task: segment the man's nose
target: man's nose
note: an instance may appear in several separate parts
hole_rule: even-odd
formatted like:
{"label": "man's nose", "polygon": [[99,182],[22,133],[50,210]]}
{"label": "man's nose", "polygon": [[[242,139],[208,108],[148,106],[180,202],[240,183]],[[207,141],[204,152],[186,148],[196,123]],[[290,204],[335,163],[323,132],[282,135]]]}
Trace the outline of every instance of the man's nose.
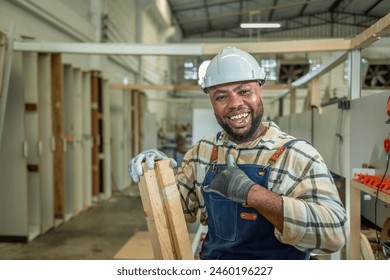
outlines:
{"label": "man's nose", "polygon": [[234,94],[229,98],[228,107],[231,108],[237,108],[243,104],[244,102],[243,103],[243,98],[238,94]]}

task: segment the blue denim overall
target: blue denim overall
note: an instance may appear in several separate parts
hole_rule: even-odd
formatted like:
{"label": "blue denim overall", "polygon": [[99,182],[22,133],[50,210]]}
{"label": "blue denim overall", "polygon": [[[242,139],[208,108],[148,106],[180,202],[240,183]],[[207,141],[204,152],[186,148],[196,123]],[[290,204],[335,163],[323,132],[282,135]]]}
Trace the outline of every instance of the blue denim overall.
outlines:
{"label": "blue denim overall", "polygon": [[[232,201],[212,192],[207,193],[202,190],[208,215],[208,232],[201,248],[200,259],[220,259],[235,260],[242,259],[246,260],[255,259],[281,260],[296,259],[308,259],[309,254],[298,250],[293,246],[284,244],[277,240],[274,234],[274,226],[253,208],[246,207],[241,204]],[[243,170],[250,179],[263,187],[267,188],[268,182],[268,178],[271,167],[269,163],[265,166],[253,164],[238,164],[239,168]],[[211,167],[207,172],[203,185],[209,185],[212,180],[220,169],[227,164],[217,164]],[[277,157],[296,140],[288,142],[277,151],[281,151]]]}

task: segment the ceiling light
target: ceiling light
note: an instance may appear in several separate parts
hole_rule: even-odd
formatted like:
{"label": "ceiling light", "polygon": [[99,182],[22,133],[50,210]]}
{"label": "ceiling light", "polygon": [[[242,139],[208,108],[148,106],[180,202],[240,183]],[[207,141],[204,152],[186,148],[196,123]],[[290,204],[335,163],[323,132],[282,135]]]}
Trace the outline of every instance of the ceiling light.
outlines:
{"label": "ceiling light", "polygon": [[280,28],[281,26],[281,24],[279,23],[241,23],[240,26],[242,28]]}

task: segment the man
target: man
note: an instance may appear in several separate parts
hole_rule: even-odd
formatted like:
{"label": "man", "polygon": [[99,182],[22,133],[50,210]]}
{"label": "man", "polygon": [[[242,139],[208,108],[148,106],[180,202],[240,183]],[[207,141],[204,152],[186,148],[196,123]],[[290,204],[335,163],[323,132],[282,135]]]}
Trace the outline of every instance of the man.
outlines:
{"label": "man", "polygon": [[[223,130],[215,135],[206,136],[194,145],[186,154],[177,175],[178,185],[187,222],[195,222],[200,211],[200,221],[208,226],[208,232],[202,246],[200,255],[201,259],[308,259],[310,253],[330,253],[338,251],[345,245],[347,226],[346,215],[333,180],[321,156],[310,144],[285,133],[273,122],[262,122],[263,112],[262,87],[265,77],[264,71],[250,54],[236,48],[229,47],[220,51],[211,61],[206,71],[202,85],[204,92],[208,93],[217,120]],[[157,150],[150,150],[140,154],[129,162],[129,171],[134,181],[138,183],[139,177],[142,173],[141,162],[145,159],[149,168],[153,168],[153,161],[167,157]]]}

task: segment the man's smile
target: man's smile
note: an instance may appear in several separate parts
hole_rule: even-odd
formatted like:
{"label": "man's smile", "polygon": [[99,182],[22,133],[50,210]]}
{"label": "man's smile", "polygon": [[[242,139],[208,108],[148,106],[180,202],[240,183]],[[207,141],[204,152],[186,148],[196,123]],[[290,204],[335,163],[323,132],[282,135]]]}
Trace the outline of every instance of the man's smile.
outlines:
{"label": "man's smile", "polygon": [[241,113],[243,114],[239,114],[234,116],[228,117],[232,120],[236,120],[240,119],[245,118],[250,114],[247,113]]}
{"label": "man's smile", "polygon": [[244,112],[246,113],[242,113],[231,115],[227,117],[227,121],[229,125],[232,129],[241,129],[245,127],[249,124],[250,124],[250,113],[248,112]]}

